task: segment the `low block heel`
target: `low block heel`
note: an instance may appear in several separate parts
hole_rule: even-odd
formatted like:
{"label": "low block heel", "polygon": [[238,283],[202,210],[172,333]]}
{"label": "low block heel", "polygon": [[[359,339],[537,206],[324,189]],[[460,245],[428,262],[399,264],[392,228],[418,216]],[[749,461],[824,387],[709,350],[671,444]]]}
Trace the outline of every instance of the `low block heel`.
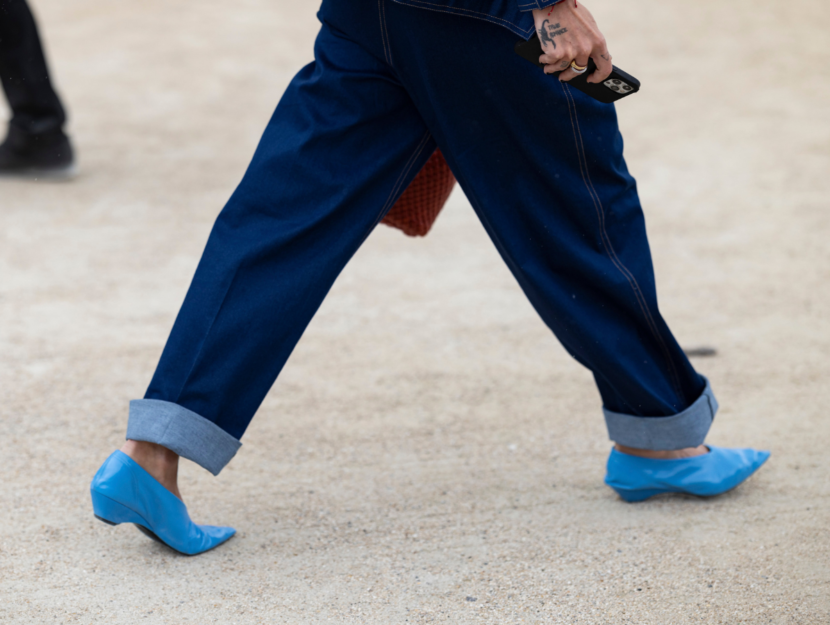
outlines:
{"label": "low block heel", "polygon": [[628,490],[613,488],[623,500],[630,503],[634,503],[644,501],[654,496],[668,492],[670,492],[664,489],[650,489]]}
{"label": "low block heel", "polygon": [[132,510],[108,497],[93,490],[91,493],[93,505],[93,509],[95,517],[102,521],[111,525],[117,525],[123,523],[132,523],[147,526],[146,522],[142,517]]}

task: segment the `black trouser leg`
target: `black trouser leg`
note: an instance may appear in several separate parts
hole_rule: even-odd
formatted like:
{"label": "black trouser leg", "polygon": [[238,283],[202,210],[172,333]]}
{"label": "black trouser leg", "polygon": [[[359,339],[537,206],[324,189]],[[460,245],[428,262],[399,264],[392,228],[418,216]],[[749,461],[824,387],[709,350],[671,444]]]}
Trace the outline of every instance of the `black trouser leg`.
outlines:
{"label": "black trouser leg", "polygon": [[13,114],[11,124],[29,134],[42,134],[60,130],[66,119],[64,109],[50,82],[46,62],[33,16],[24,0],[0,0],[0,80],[9,102]]}

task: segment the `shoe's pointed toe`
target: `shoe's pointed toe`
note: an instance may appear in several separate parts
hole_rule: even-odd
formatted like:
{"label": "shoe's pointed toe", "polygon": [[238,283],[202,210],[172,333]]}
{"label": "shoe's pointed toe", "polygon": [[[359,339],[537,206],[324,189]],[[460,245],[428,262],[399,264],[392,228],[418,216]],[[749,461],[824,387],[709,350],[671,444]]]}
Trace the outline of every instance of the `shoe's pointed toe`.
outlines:
{"label": "shoe's pointed toe", "polygon": [[771,452],[767,450],[751,450],[755,452],[755,453],[752,459],[752,469],[750,475],[763,465],[769,458],[771,456]]}
{"label": "shoe's pointed toe", "polygon": [[624,454],[612,449],[608,462],[605,483],[612,488],[627,502],[642,501],[661,493],[682,493],[705,497],[718,495],[733,489],[750,477],[770,457],[770,452],[752,449],[733,449],[710,446],[708,454],[687,458],[667,460],[648,459]]}
{"label": "shoe's pointed toe", "polygon": [[218,526],[202,525],[198,526],[211,541],[217,541],[216,544],[219,544],[232,537],[237,532],[233,527]]}
{"label": "shoe's pointed toe", "polygon": [[685,460],[694,461],[689,463],[689,473],[678,485],[685,488],[689,494],[701,496],[712,496],[724,493],[736,487],[750,477],[770,457],[770,452],[752,449],[733,449],[710,446],[710,453]]}
{"label": "shoe's pointed toe", "polygon": [[124,453],[116,451],[106,460],[93,479],[90,489],[95,517],[110,524],[133,523],[147,535],[186,555],[195,555],[214,548],[231,538],[236,533],[234,528],[205,525],[197,525],[191,521],[185,504]]}
{"label": "shoe's pointed toe", "polygon": [[202,525],[197,525],[196,527],[199,531],[201,535],[199,541],[191,543],[188,547],[191,551],[188,555],[195,555],[212,549],[220,545],[232,537],[236,532],[235,528],[229,527]]}

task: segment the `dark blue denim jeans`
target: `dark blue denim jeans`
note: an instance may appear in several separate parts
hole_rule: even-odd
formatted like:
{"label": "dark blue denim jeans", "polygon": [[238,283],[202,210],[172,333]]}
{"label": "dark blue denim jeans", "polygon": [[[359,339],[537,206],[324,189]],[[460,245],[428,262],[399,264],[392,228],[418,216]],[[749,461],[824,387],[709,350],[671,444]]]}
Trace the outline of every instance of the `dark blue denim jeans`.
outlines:
{"label": "dark blue denim jeans", "polygon": [[591,100],[513,54],[516,35],[490,22],[383,1],[326,0],[319,14],[323,25],[315,45],[315,61],[302,69],[289,86],[270,121],[243,180],[219,216],[145,398],[132,402],[127,438],[158,442],[217,474],[239,448],[239,440],[340,271],[435,150],[439,146],[493,242],[538,313],[574,358],[592,371],[602,398],[611,439],[629,446],[654,449],[682,448],[702,444],[717,407],[706,380],[694,371],[658,311],[653,271],[642,212],[634,181],[627,171],[614,107]]}

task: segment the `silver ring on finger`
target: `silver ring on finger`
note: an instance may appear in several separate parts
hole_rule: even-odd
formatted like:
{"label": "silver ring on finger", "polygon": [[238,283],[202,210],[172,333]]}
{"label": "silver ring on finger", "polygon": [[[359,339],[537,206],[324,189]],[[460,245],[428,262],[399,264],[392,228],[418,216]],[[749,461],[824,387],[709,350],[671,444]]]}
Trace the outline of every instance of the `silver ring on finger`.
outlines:
{"label": "silver ring on finger", "polygon": [[574,73],[579,74],[583,74],[587,71],[588,67],[587,65],[583,67],[578,65],[574,59],[570,64],[570,68]]}

